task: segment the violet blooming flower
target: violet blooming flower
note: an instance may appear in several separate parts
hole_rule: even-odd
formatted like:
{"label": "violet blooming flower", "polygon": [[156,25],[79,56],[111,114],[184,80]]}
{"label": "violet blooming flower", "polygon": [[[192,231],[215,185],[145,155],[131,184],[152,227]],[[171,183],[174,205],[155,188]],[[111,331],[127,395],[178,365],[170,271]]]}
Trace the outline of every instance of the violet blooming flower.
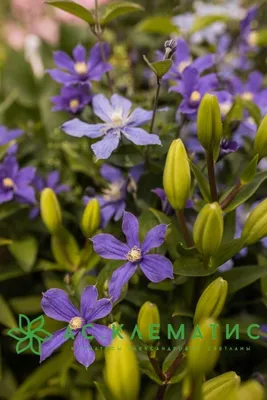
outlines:
{"label": "violet blooming flower", "polygon": [[[111,65],[105,62],[103,62],[99,44],[97,43],[91,50],[88,58],[85,49],[81,44],[76,46],[73,51],[73,59],[66,53],[62,51],[56,51],[54,54],[54,61],[58,69],[51,69],[47,70],[51,77],[57,82],[66,86],[81,83],[86,83],[90,84],[91,81],[99,81],[105,72],[109,71],[111,69]],[[109,52],[107,44],[103,44],[104,52],[107,59]]]}
{"label": "violet blooming flower", "polygon": [[11,144],[7,151],[8,154],[12,154],[16,153],[17,149],[17,144],[13,143],[15,140],[16,139],[23,135],[23,131],[19,129],[15,129],[9,130],[5,127],[6,126],[0,125],[0,146],[3,146],[11,142]]}
{"label": "violet blooming flower", "polygon": [[227,138],[223,138],[221,141],[220,146],[219,159],[221,159],[225,156],[232,153],[237,151],[239,149],[239,145],[236,141],[232,140],[228,140]]}
{"label": "violet blooming flower", "polygon": [[128,282],[139,266],[146,277],[152,282],[159,282],[168,278],[173,279],[173,267],[171,261],[162,255],[156,254],[147,254],[152,249],[160,246],[163,244],[168,225],[162,224],[158,225],[150,230],[147,234],[142,244],[140,244],[139,237],[139,224],[137,218],[129,212],[125,212],[123,216],[122,229],[128,243],[123,243],[110,234],[101,234],[97,235],[92,238],[93,245],[95,252],[105,259],[126,260],[125,264],[117,269],[113,274],[109,283],[109,294],[115,302],[119,297],[123,286]]}
{"label": "violet blooming flower", "polygon": [[105,123],[89,124],[83,122],[76,118],[67,122],[62,125],[62,129],[71,136],[80,137],[86,136],[92,139],[102,137],[104,138],[91,146],[98,160],[99,159],[107,159],[118,146],[122,135],[136,145],[149,145],[162,144],[157,134],[150,134],[138,126],[148,122],[152,117],[152,111],[147,111],[141,108],[137,108],[131,113],[132,102],[125,98],[117,94],[112,95],[110,101],[102,94],[98,94],[93,97],[92,104],[95,115],[99,117]]}
{"label": "violet blooming flower", "polygon": [[78,84],[80,85],[62,87],[60,95],[52,97],[51,100],[54,104],[52,111],[65,111],[74,114],[80,113],[90,102],[92,97],[90,93],[90,88],[88,84],[82,84],[84,85]]}
{"label": "violet blooming flower", "polygon": [[189,66],[182,72],[182,79],[178,82],[177,86],[171,87],[169,91],[174,91],[182,95],[183,99],[179,107],[179,111],[183,114],[186,114],[190,116],[196,116],[199,104],[200,104],[201,100],[205,93],[215,90],[218,86],[218,80],[215,74],[210,74],[200,77],[199,73],[194,67]]}
{"label": "violet blooming flower", "polygon": [[101,227],[104,229],[113,217],[116,222],[121,218],[126,207],[126,197],[127,191],[131,191],[134,190],[142,172],[143,172],[143,165],[133,166],[129,171],[129,178],[125,177],[120,169],[114,167],[107,164],[103,164],[100,170],[101,176],[109,183],[106,188],[102,192],[104,193],[101,195],[96,195],[93,192],[91,196],[84,196],[83,200],[85,205],[93,198],[97,198],[99,202],[101,209]]}
{"label": "violet blooming flower", "polygon": [[253,30],[253,22],[256,20],[258,11],[258,6],[256,5],[250,8],[247,13],[245,17],[240,23],[240,32],[241,38],[240,51],[241,55],[245,55],[248,52],[252,50],[256,51],[257,34],[258,33]]}
{"label": "violet blooming flower", "polygon": [[[36,175],[32,183],[32,184],[39,193],[44,189],[47,188],[51,188],[57,194],[58,194],[69,191],[70,189],[71,188],[67,185],[63,184],[60,183],[60,175],[59,171],[56,171],[56,170],[49,173],[46,178]],[[36,218],[39,214],[40,213],[40,209],[39,205],[36,205],[30,212],[30,218],[32,219]]]}
{"label": "violet blooming flower", "polygon": [[[161,201],[161,204],[162,210],[166,215],[170,216],[175,214],[175,211],[170,204],[168,200],[165,192],[164,189],[160,188],[156,188],[151,191],[156,194]],[[188,199],[185,208],[191,208],[193,207],[193,203],[192,200]]]}
{"label": "violet blooming flower", "polygon": [[74,354],[77,361],[87,367],[93,363],[95,359],[95,353],[92,348],[89,341],[94,337],[100,345],[107,346],[111,344],[112,338],[112,330],[104,325],[95,324],[94,321],[105,317],[112,312],[112,303],[109,299],[103,298],[98,301],[98,292],[95,286],[87,286],[84,290],[81,296],[81,304],[80,311],[71,303],[67,294],[64,290],[58,289],[50,289],[43,293],[43,297],[41,302],[41,306],[45,314],[54,320],[67,322],[68,326],[57,331],[50,337],[42,343],[40,362],[44,361],[49,356],[72,336],[75,337],[74,344]]}
{"label": "violet blooming flower", "polygon": [[7,155],[0,166],[0,204],[9,201],[14,200],[20,203],[26,204],[30,204],[35,203],[35,194],[34,190],[31,185],[33,181],[35,174],[35,168],[31,167],[25,167],[20,170],[16,158],[12,155]]}

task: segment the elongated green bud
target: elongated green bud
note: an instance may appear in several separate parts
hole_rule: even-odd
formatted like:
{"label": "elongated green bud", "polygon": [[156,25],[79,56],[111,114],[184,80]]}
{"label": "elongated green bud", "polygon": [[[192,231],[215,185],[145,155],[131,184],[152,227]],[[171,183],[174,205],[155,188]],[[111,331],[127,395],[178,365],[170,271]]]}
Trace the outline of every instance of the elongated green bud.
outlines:
{"label": "elongated green bud", "polygon": [[106,383],[115,400],[137,400],[139,395],[140,381],[140,372],[135,352],[133,348],[133,344],[129,336],[124,332],[120,331],[121,339],[119,335],[114,338],[111,346],[105,349],[105,362],[106,360],[104,375]]}
{"label": "elongated green bud", "polygon": [[55,234],[61,227],[62,217],[60,205],[58,201],[57,196],[51,188],[46,188],[41,192],[40,204],[41,216],[44,223],[51,234]]}
{"label": "elongated green bud", "polygon": [[[139,311],[137,324],[141,334],[143,342],[147,344],[150,344],[156,341],[152,338],[156,335],[157,337],[157,325],[161,325],[160,324],[160,316],[159,311],[157,305],[147,301],[142,306]],[[151,335],[151,326],[154,325],[153,335]],[[158,327],[158,335],[159,333],[159,326]]]}
{"label": "elongated green bud", "polygon": [[195,222],[193,230],[193,238],[196,246],[200,253],[204,255],[209,257],[215,254],[219,248],[222,240],[223,234],[223,216],[222,211],[218,203],[215,202],[210,204],[205,205],[201,210]]}
{"label": "elongated green bud", "polygon": [[197,123],[197,130],[198,138],[201,144],[205,150],[209,153],[213,154],[215,161],[218,157],[220,144],[222,137],[222,122],[221,118],[219,105],[217,97],[213,95],[206,93],[202,99],[198,110]]}
{"label": "elongated green bud", "polygon": [[215,366],[219,357],[219,347],[221,343],[221,332],[219,324],[214,319],[211,318],[201,321],[199,325],[196,325],[189,341],[188,348],[188,365],[189,371],[192,376],[199,376],[204,375],[211,371]]}
{"label": "elongated green bud", "polygon": [[81,228],[85,236],[89,238],[96,232],[100,225],[100,206],[98,200],[95,198],[88,202],[88,203],[84,211],[81,222]]}
{"label": "elongated green bud", "polygon": [[65,267],[65,269],[72,270],[76,268],[80,260],[80,254],[78,245],[73,235],[65,228],[61,228],[56,235],[51,236],[51,246],[54,257],[58,264]]}
{"label": "elongated green bud", "polygon": [[254,140],[254,146],[253,148],[254,154],[258,154],[259,156],[259,160],[267,156],[267,114],[263,119],[259,127]]}
{"label": "elongated green bud", "polygon": [[237,400],[263,400],[264,398],[264,390],[262,386],[259,382],[255,380],[251,380],[241,385],[240,390],[239,388]]}
{"label": "elongated green bud", "polygon": [[191,178],[189,162],[186,150],[183,143],[181,139],[176,139],[178,140],[173,141],[170,147],[168,152],[164,170],[163,179],[163,184],[165,192],[170,203],[175,210],[184,210],[189,194],[191,183]]}
{"label": "elongated green bud", "polygon": [[198,323],[203,319],[212,318],[216,319],[220,314],[224,306],[227,295],[228,285],[227,281],[219,277],[208,286],[202,294],[197,304],[194,317],[194,324]]}
{"label": "elongated green bud", "polygon": [[237,393],[237,389],[239,388],[240,382],[240,378],[235,372],[231,371],[224,374],[218,376],[205,382],[202,387],[204,400],[224,400],[229,398],[230,394],[233,396],[233,400]]}
{"label": "elongated green bud", "polygon": [[242,234],[242,239],[244,240],[244,244],[249,245],[257,242],[267,235],[267,199],[266,199],[258,205],[250,214],[245,223]]}

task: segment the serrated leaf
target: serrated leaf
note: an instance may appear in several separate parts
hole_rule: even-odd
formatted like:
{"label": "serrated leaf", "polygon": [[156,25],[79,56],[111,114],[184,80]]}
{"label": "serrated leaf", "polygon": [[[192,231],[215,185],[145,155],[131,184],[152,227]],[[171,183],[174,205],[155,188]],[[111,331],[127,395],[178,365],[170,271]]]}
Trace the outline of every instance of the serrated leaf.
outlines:
{"label": "serrated leaf", "polygon": [[195,165],[190,159],[190,166],[193,173],[196,179],[201,193],[204,199],[208,202],[212,201],[211,200],[211,197],[209,185],[206,177],[202,171],[201,171],[197,165]]}
{"label": "serrated leaf", "polygon": [[9,246],[9,250],[14,257],[17,261],[19,265],[25,272],[29,272],[31,270],[35,263],[37,255],[38,249],[38,243],[35,237],[30,236],[24,238],[20,240],[14,240]]}
{"label": "serrated leaf", "polygon": [[191,29],[190,33],[192,34],[206,28],[216,22],[225,22],[229,21],[229,16],[225,15],[203,15],[205,16],[200,16],[196,18]]}
{"label": "serrated leaf", "polygon": [[144,8],[139,4],[132,2],[122,1],[124,2],[115,2],[110,4],[106,7],[103,15],[100,21],[101,24],[103,25],[111,21],[120,16],[122,16],[131,13],[140,11],[144,11]]}
{"label": "serrated leaf", "polygon": [[89,24],[93,24],[94,22],[94,18],[90,11],[81,5],[71,1],[55,1],[51,0],[53,1],[47,1],[46,4],[47,4],[67,12],[83,20]]}
{"label": "serrated leaf", "polygon": [[168,60],[157,61],[150,64],[153,66],[153,70],[155,70],[155,73],[158,78],[161,78],[168,72],[172,65],[172,61],[168,59]]}
{"label": "serrated leaf", "polygon": [[242,184],[247,184],[250,182],[251,182],[255,175],[257,170],[258,160],[258,153],[251,161],[245,169],[240,179]]}
{"label": "serrated leaf", "polygon": [[226,272],[220,274],[228,283],[228,294],[232,294],[245,287],[251,284],[261,278],[267,276],[267,268],[254,265],[249,266],[238,267]]}
{"label": "serrated leaf", "polygon": [[152,33],[164,34],[168,35],[174,33],[179,33],[179,30],[177,26],[173,24],[171,17],[157,16],[152,16],[154,17],[149,17],[140,22],[136,27],[137,30],[141,32]]}

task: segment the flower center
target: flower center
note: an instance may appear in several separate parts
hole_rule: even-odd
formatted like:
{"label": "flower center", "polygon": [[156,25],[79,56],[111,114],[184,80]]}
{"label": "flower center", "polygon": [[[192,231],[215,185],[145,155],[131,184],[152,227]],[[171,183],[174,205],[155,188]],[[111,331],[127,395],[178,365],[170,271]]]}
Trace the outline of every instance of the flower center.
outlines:
{"label": "flower center", "polygon": [[186,67],[190,65],[191,63],[191,61],[190,60],[186,60],[184,61],[183,61],[179,64],[178,69],[179,73],[182,73]]}
{"label": "flower center", "polygon": [[136,246],[135,246],[127,253],[126,257],[128,261],[133,262],[139,261],[142,257],[141,250],[142,249],[140,249]]}
{"label": "flower center", "polygon": [[199,92],[197,91],[193,91],[190,97],[190,101],[194,102],[198,102],[200,100],[201,96]]}
{"label": "flower center", "polygon": [[252,46],[256,46],[258,41],[258,32],[254,31],[252,31],[248,36],[248,40],[247,40],[249,45]]}
{"label": "flower center", "polygon": [[121,126],[122,124],[122,119],[123,121],[122,114],[122,109],[117,109],[119,110],[115,110],[112,114],[111,117],[113,124],[113,125],[117,126]]}
{"label": "flower center", "polygon": [[221,113],[223,116],[227,114],[231,108],[232,107],[232,103],[228,101],[225,102],[220,104],[220,109]]}
{"label": "flower center", "polygon": [[69,325],[70,329],[74,330],[81,329],[83,325],[84,322],[82,318],[78,316],[75,317],[70,320]]}
{"label": "flower center", "polygon": [[78,108],[80,104],[79,100],[77,99],[73,99],[69,102],[69,106],[71,110],[74,110]]}
{"label": "flower center", "polygon": [[116,201],[120,199],[121,199],[121,191],[122,183],[118,181],[119,182],[115,182],[112,184],[108,185],[108,187],[102,190],[104,200],[109,201]]}
{"label": "flower center", "polygon": [[80,75],[86,74],[88,72],[88,68],[85,62],[76,62],[74,66],[75,71]]}
{"label": "flower center", "polygon": [[15,187],[15,183],[14,182],[11,178],[7,177],[8,178],[4,178],[2,182],[3,186],[6,188],[13,188]]}
{"label": "flower center", "polygon": [[246,91],[248,92],[244,92],[242,95],[242,98],[245,100],[250,101],[252,100],[254,96],[252,92]]}

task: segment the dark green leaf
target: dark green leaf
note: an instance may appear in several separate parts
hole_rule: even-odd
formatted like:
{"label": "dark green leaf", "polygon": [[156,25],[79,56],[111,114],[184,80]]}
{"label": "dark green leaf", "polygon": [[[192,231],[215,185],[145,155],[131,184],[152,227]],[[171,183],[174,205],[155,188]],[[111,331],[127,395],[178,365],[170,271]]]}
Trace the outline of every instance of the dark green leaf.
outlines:
{"label": "dark green leaf", "polygon": [[172,61],[168,59],[168,60],[157,61],[150,64],[153,66],[153,70],[155,70],[155,73],[158,78],[161,78],[168,72],[172,65]]}
{"label": "dark green leaf", "polygon": [[258,162],[258,153],[251,161],[245,169],[241,177],[241,182],[244,186],[244,184],[248,184],[254,177],[256,173]]}
{"label": "dark green leaf", "polygon": [[229,242],[222,245],[215,256],[211,257],[210,263],[212,267],[217,268],[229,260],[239,252],[243,247],[243,240],[241,239],[233,239],[233,240]]}
{"label": "dark green leaf", "polygon": [[120,16],[139,11],[143,11],[144,9],[141,5],[133,2],[122,1],[124,2],[115,2],[110,4],[106,7],[103,15],[101,19],[101,24],[105,24],[111,21]]}
{"label": "dark green leaf", "polygon": [[93,24],[94,22],[94,18],[90,11],[81,5],[71,1],[55,1],[51,0],[53,1],[47,1],[46,3],[64,11],[65,11],[83,20],[89,24]]}
{"label": "dark green leaf", "polygon": [[10,251],[17,261],[19,265],[25,272],[29,272],[31,270],[35,263],[37,255],[38,249],[38,243],[35,237],[31,236],[22,239],[13,241],[9,246],[9,251]]}
{"label": "dark green leaf", "polygon": [[267,276],[267,268],[254,265],[249,266],[238,267],[226,272],[220,274],[228,283],[228,294],[232,294],[245,287],[256,281],[261,278]]}
{"label": "dark green leaf", "polygon": [[12,328],[17,327],[17,324],[12,312],[8,304],[2,296],[0,296],[0,323],[9,328]]}
{"label": "dark green leaf", "polygon": [[213,274],[216,272],[216,268],[212,268],[204,264],[199,258],[193,257],[189,257],[181,256],[181,257],[177,259],[174,263],[174,273],[177,274],[184,276],[208,276]]}
{"label": "dark green leaf", "polygon": [[152,33],[165,34],[167,35],[173,33],[178,33],[179,31],[176,25],[173,24],[172,21],[171,17],[157,16],[152,16],[154,17],[149,17],[145,19],[137,25],[136,29],[141,32]]}
{"label": "dark green leaf", "polygon": [[204,199],[208,202],[212,201],[211,200],[210,190],[208,182],[206,177],[202,171],[201,171],[197,165],[195,165],[190,159],[190,166],[194,175],[196,179],[201,193]]}

